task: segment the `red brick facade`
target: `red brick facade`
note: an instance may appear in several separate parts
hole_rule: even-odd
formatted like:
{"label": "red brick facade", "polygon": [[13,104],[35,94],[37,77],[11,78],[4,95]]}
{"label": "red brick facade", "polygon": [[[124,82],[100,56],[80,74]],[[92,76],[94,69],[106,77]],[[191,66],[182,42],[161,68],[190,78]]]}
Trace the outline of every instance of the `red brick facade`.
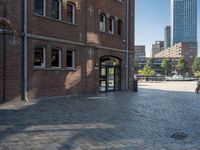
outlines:
{"label": "red brick facade", "polygon": [[[40,16],[34,13],[34,0],[28,0],[28,98],[30,99],[55,96],[64,96],[77,94],[94,93],[99,92],[99,73],[100,57],[105,56],[110,56],[119,58],[121,61],[121,90],[125,90],[125,63],[126,53],[125,49],[126,17],[126,3],[115,0],[71,0],[69,1],[75,5],[75,24],[69,23],[68,24],[66,16],[67,12],[66,2],[62,0],[61,20],[52,19],[51,0],[46,0],[46,16]],[[2,100],[4,96],[6,100],[21,99],[23,98],[24,83],[24,63],[23,59],[24,55],[23,42],[23,0],[18,0],[14,2],[9,1],[6,7],[6,13],[0,12],[1,16],[5,15],[15,26],[19,34],[17,35],[18,44],[13,46],[8,42],[13,38],[12,34],[5,32],[0,34],[1,41],[0,50],[0,98]],[[129,50],[130,50],[129,57],[129,87],[132,88],[132,80],[133,73],[132,62],[134,46],[134,0],[130,0],[130,9]],[[34,68],[34,48],[40,46],[45,47],[45,68]],[[109,16],[113,16],[115,19],[115,25],[119,17],[122,21],[122,35],[112,34],[108,33],[109,25]],[[61,51],[61,68],[57,69],[51,67],[51,48],[59,48]],[[75,56],[75,68],[70,70],[66,68],[66,50],[74,50]],[[106,17],[106,32],[99,32],[99,17],[100,13],[104,13]],[[5,44],[5,56],[4,53],[4,42]],[[5,57],[5,66],[3,61]]]}

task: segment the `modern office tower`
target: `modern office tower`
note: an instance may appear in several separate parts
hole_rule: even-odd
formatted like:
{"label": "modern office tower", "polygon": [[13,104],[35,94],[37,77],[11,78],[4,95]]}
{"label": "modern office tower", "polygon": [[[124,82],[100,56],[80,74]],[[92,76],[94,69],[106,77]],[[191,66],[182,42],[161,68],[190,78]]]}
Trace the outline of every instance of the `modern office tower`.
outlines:
{"label": "modern office tower", "polygon": [[152,45],[152,58],[154,58],[156,54],[162,51],[163,49],[164,51],[164,41],[156,41],[155,44]]}
{"label": "modern office tower", "polygon": [[197,42],[197,0],[171,0],[171,45],[173,45],[180,42]]}
{"label": "modern office tower", "polygon": [[165,38],[164,45],[165,49],[166,49],[171,46],[171,27],[170,26],[166,26],[165,29],[164,40]]}

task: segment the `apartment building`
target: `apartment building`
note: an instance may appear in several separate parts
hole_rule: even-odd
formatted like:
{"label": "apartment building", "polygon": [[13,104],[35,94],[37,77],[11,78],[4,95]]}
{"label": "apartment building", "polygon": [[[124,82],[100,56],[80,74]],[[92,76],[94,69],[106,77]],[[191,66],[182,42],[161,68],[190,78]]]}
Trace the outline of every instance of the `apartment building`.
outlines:
{"label": "apartment building", "polygon": [[191,68],[194,60],[197,55],[197,43],[195,42],[183,42],[176,44],[173,46],[168,48],[163,51],[160,52],[155,55],[156,58],[177,58],[184,57],[187,62],[188,66],[188,70],[191,72],[192,69]]}
{"label": "apartment building", "polygon": [[29,100],[37,98],[74,95],[122,90],[127,90],[132,88],[133,74],[132,58],[134,58],[134,0],[80,0],[18,0],[14,2],[9,0],[6,5],[1,6],[0,16],[4,17],[12,23],[18,33],[15,37],[8,26],[0,26],[1,30],[0,39],[0,56],[1,60],[0,67],[0,100],[7,100],[24,99]]}

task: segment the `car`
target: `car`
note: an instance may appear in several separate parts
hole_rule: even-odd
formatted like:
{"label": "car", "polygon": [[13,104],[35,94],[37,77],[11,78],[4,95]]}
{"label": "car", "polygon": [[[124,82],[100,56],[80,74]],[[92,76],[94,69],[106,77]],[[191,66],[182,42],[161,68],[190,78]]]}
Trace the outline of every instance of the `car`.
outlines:
{"label": "car", "polygon": [[183,81],[184,79],[182,75],[174,75],[171,77],[166,77],[166,81]]}
{"label": "car", "polygon": [[184,80],[184,79],[182,75],[174,75],[173,74],[172,79],[177,80]]}

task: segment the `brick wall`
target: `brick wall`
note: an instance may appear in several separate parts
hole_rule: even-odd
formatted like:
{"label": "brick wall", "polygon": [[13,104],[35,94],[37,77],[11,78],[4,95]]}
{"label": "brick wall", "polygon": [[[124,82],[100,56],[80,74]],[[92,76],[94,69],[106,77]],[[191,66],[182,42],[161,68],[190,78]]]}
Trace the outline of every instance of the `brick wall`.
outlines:
{"label": "brick wall", "polygon": [[[99,90],[99,68],[94,66],[99,63],[100,56],[113,56],[121,59],[121,80],[122,90],[125,90],[125,53],[117,51],[106,49],[103,47],[113,48],[123,50],[125,49],[125,27],[126,19],[125,12],[126,4],[118,2],[114,0],[99,1],[95,0],[69,0],[76,5],[76,15],[75,24],[66,23],[66,6],[63,1],[62,14],[62,20],[56,20],[51,18],[51,0],[46,0],[47,5],[45,17],[34,14],[34,0],[28,0],[28,33],[33,36],[28,38],[28,97],[31,99],[36,98],[56,96],[61,96],[91,93],[97,93]],[[9,8],[7,12],[7,18],[13,22],[16,28],[19,33],[18,38],[19,44],[15,46],[10,46],[9,41],[12,37],[11,35],[6,35],[6,100],[18,99],[22,99],[23,95],[23,86],[24,82],[23,73],[24,72],[23,65],[23,37],[21,36],[23,33],[23,0],[19,0],[14,3],[9,3]],[[42,69],[34,68],[34,48],[37,46],[41,46],[45,47],[46,59],[46,66]],[[123,27],[122,36],[114,34],[109,34],[108,31],[109,24],[108,23],[109,15],[123,20]],[[53,69],[51,66],[51,48],[57,48],[61,49],[62,55],[61,69]],[[71,49],[75,50],[75,70],[66,70],[66,50]],[[130,49],[133,50],[134,44],[134,25],[133,0],[131,0],[131,8],[132,10],[130,18]],[[100,12],[106,13],[106,33],[99,32],[99,16]],[[131,66],[133,57],[130,53],[129,65],[130,76],[130,83],[132,83],[132,75],[133,71]],[[89,7],[93,9],[92,13],[88,12]],[[0,80],[1,78],[1,70],[0,72]]]}

